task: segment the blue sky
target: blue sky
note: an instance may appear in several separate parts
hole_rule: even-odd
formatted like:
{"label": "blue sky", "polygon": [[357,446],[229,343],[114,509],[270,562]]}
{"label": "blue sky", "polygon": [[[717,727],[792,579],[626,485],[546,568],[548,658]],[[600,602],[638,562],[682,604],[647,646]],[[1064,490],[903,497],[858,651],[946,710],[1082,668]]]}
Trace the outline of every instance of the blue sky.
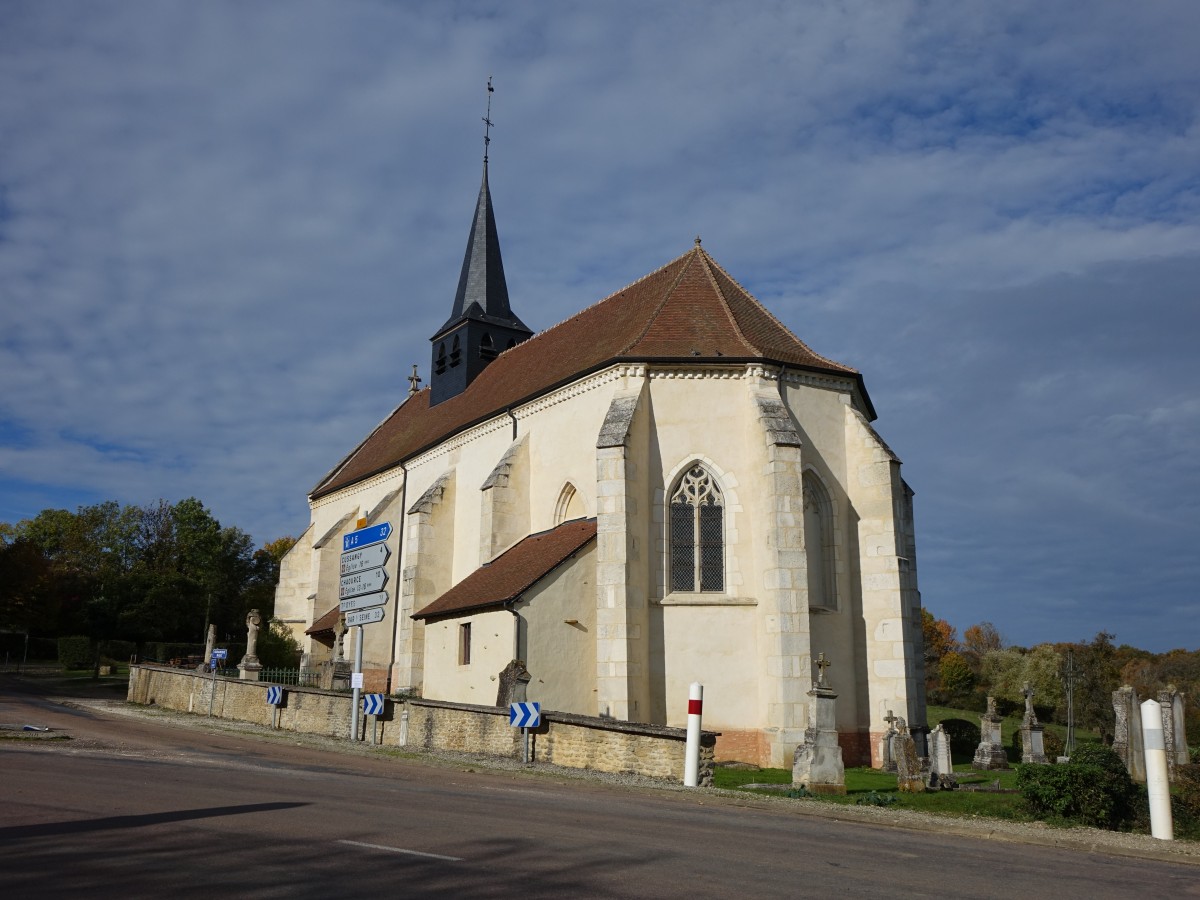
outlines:
{"label": "blue sky", "polygon": [[687,250],[698,233],[713,256],[818,352],[862,369],[886,437],[916,493],[919,579],[925,605],[960,628],[990,619],[1012,643],[1086,639],[1102,628],[1146,649],[1200,648],[1200,369],[1194,344],[1200,327],[1200,3],[1181,2],[928,2],[519,4],[362,2],[0,2],[0,522],[110,498],[132,504],[194,496],[262,542],[306,527],[306,491],[402,399],[413,362],[428,379],[429,337],[449,313],[479,179],[486,78],[495,81],[490,177],[514,310],[535,330],[550,326]]}

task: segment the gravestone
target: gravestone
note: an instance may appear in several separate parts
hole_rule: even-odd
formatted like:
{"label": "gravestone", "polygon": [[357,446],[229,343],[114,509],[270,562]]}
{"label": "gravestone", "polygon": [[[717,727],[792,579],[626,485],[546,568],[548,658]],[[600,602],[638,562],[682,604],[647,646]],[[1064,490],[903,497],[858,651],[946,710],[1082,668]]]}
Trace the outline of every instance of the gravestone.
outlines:
{"label": "gravestone", "polygon": [[[944,781],[948,779],[953,780],[956,784],[956,779],[953,773],[953,767],[949,735],[945,733],[943,726],[940,722],[929,734],[931,786],[944,786]],[[935,775],[938,780],[938,784],[933,784]]]}
{"label": "gravestone", "polygon": [[1115,716],[1115,724],[1113,749],[1125,764],[1132,780],[1139,783],[1145,783],[1146,775],[1141,726],[1140,705],[1136,692],[1132,686],[1127,684],[1112,692],[1112,700]]}
{"label": "gravestone", "polygon": [[895,750],[894,744],[897,733],[895,726],[896,718],[890,708],[883,720],[887,723],[887,730],[880,740],[879,749],[880,767],[882,771],[894,773],[896,771]]}
{"label": "gravestone", "polygon": [[825,794],[846,794],[843,760],[836,727],[835,702],[838,695],[825,682],[825,670],[830,664],[822,652],[816,664],[819,671],[817,683],[808,693],[810,700],[810,725],[805,731],[805,740],[795,749],[793,765],[793,784],[803,786],[812,793]]}
{"label": "gravestone", "polygon": [[1020,730],[1022,742],[1022,762],[1029,764],[1048,764],[1044,749],[1044,726],[1039,725],[1033,706],[1033,699],[1034,693],[1029,682],[1025,682],[1023,688],[1023,694],[1025,698],[1025,714]]}
{"label": "gravestone", "polygon": [[498,692],[496,706],[506,708],[513,703],[527,702],[527,687],[531,680],[531,676],[523,660],[512,659],[498,675]]}
{"label": "gravestone", "polygon": [[1008,769],[1007,757],[1002,744],[1002,718],[997,714],[994,697],[987,696],[987,710],[980,718],[981,726],[981,740],[975,753],[972,765],[975,769],[987,770]]}
{"label": "gravestone", "polygon": [[926,774],[923,770],[917,751],[916,744],[903,718],[898,718],[897,735],[894,743],[898,792],[923,793],[926,785]]}
{"label": "gravestone", "polygon": [[1157,698],[1162,711],[1164,741],[1166,746],[1169,778],[1173,783],[1177,765],[1187,765],[1190,761],[1186,737],[1183,702],[1183,694],[1179,692],[1175,685],[1169,684],[1166,690],[1160,691]]}

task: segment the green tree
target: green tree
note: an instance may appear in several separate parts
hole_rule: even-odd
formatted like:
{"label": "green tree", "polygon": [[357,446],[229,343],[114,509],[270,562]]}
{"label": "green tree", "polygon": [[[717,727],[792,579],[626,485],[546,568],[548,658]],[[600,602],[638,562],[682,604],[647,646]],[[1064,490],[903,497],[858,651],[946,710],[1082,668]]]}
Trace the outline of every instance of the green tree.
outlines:
{"label": "green tree", "polygon": [[943,656],[939,668],[939,676],[942,690],[949,699],[960,699],[968,696],[976,684],[976,676],[972,667],[962,653],[955,651],[950,651]]}

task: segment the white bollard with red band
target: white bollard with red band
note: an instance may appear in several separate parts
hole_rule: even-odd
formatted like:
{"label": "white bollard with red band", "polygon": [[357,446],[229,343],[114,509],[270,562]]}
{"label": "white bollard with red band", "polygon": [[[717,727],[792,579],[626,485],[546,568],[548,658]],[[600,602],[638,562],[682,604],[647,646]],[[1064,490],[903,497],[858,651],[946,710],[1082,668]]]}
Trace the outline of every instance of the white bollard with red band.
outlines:
{"label": "white bollard with red band", "polygon": [[690,684],[689,693],[685,758],[684,786],[698,786],[700,741],[703,697],[703,685],[697,682]]}
{"label": "white bollard with red band", "polygon": [[1151,699],[1143,702],[1140,706],[1143,743],[1152,837],[1164,840],[1173,840],[1173,827],[1167,758],[1161,706],[1157,701]]}

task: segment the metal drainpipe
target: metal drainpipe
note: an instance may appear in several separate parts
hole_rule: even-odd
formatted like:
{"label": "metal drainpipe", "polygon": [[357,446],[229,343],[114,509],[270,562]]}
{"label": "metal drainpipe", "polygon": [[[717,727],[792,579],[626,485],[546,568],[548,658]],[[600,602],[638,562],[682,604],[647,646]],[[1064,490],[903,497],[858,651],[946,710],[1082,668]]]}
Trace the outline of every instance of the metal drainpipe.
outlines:
{"label": "metal drainpipe", "polygon": [[387,695],[392,693],[392,680],[396,656],[396,644],[401,607],[403,582],[403,545],[405,525],[407,477],[407,470],[402,461],[400,467],[403,473],[396,557],[397,578],[396,585],[395,612],[393,619],[393,632],[391,646],[391,657],[389,662],[386,689]]}
{"label": "metal drainpipe", "polygon": [[510,407],[506,412],[512,421],[512,440],[515,441],[518,435],[518,425],[517,418]]}

